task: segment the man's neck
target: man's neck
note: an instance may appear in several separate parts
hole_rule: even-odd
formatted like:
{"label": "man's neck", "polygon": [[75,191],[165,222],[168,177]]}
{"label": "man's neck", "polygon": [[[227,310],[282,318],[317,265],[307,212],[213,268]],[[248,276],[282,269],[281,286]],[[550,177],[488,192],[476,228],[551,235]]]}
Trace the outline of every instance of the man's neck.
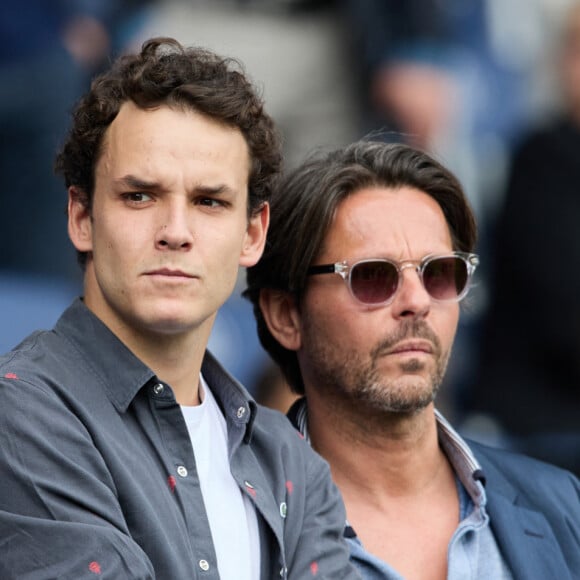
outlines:
{"label": "man's neck", "polygon": [[346,506],[347,517],[367,551],[388,563],[405,577],[429,580],[438,580],[447,576],[447,553],[449,542],[459,521],[459,503],[453,469],[438,443],[437,425],[433,405],[410,416],[386,414],[380,417],[358,411],[353,404],[341,410],[334,404],[331,409],[308,396],[308,430],[313,447],[329,462],[334,480],[341,492]]}
{"label": "man's neck", "polygon": [[[433,405],[421,411],[409,415],[386,413],[375,415],[364,411],[351,404],[342,409],[333,404],[332,409],[314,396],[308,396],[308,427],[312,446],[329,461],[335,480],[341,489],[355,488],[360,492],[362,486],[367,494],[378,497],[407,495],[418,493],[432,482],[448,461],[439,447],[436,422]],[[360,477],[361,472],[365,474],[363,482]]]}
{"label": "man's neck", "polygon": [[174,337],[168,337],[160,336],[153,347],[149,342],[141,347],[136,353],[139,358],[153,370],[158,377],[172,387],[178,403],[182,405],[197,405],[201,402],[199,395],[200,390],[199,383],[199,377],[207,343],[207,340],[196,340],[191,336],[186,339],[178,340]]}
{"label": "man's neck", "polygon": [[205,321],[203,325],[186,333],[172,334],[166,334],[155,332],[143,332],[124,324],[120,325],[108,324],[106,320],[101,319],[125,346],[138,358],[155,373],[160,380],[170,385],[174,392],[177,402],[183,405],[196,405],[200,403],[199,392],[199,378],[202,364],[214,319]]}

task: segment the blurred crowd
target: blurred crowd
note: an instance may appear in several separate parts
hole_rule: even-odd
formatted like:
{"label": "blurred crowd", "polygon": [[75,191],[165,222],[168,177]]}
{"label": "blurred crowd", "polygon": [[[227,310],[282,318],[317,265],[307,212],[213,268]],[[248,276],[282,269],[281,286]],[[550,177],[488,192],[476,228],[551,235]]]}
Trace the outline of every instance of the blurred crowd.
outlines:
{"label": "blurred crowd", "polygon": [[[576,0],[259,0],[25,0],[17,5],[0,4],[0,120],[3,138],[0,145],[0,310],[4,322],[0,331],[0,350],[5,351],[38,326],[50,327],[70,299],[80,292],[81,273],[66,234],[66,190],[52,173],[53,158],[68,127],[70,108],[105,62],[151,36],[173,36],[185,44],[204,46],[240,60],[262,90],[268,109],[278,123],[284,140],[286,164],[290,168],[314,149],[339,146],[366,135],[419,145],[459,175],[479,220],[481,272],[461,324],[447,382],[438,404],[466,434],[493,444],[516,448],[580,472],[580,276],[574,273],[580,258],[578,174],[580,167],[580,8]],[[245,277],[241,272],[238,291],[220,312],[209,347],[249,389],[272,406],[285,410],[291,398],[259,345],[250,305],[240,297]],[[273,385],[280,383],[284,397],[273,399]]]}

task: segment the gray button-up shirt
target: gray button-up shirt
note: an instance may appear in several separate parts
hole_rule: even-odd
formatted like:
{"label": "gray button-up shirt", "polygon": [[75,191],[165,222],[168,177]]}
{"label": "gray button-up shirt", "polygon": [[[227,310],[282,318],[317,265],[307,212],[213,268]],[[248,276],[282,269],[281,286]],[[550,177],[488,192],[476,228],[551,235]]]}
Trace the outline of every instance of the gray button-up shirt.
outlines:
{"label": "gray button-up shirt", "polygon": [[[52,331],[35,333],[0,360],[0,578],[33,580],[94,578],[191,580],[220,578],[187,426],[172,390],[126,348],[78,299],[63,315]],[[340,496],[330,478],[328,466],[304,443],[283,415],[257,406],[245,390],[224,371],[208,353],[201,369],[226,418],[231,472],[241,489],[255,504],[260,530],[263,579],[358,578],[348,561],[348,548],[341,537],[345,515]]]}

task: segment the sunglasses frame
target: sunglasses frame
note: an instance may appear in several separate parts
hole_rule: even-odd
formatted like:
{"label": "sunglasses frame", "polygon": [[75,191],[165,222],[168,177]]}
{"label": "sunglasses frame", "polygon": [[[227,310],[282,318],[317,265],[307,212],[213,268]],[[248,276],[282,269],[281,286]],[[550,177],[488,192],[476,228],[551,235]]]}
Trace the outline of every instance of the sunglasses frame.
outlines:
{"label": "sunglasses frame", "polygon": [[[339,275],[345,282],[352,297],[359,303],[368,306],[382,306],[390,304],[394,299],[401,286],[402,272],[407,268],[413,268],[417,273],[423,287],[433,301],[442,303],[459,302],[466,296],[471,287],[472,278],[476,268],[479,264],[479,258],[477,254],[465,252],[455,251],[445,254],[430,254],[425,256],[420,260],[406,260],[399,262],[385,258],[372,258],[360,260],[350,264],[345,260],[331,264],[326,264],[310,266],[307,271],[307,275],[314,275],[334,273]],[[380,302],[363,302],[354,293],[352,287],[352,271],[356,266],[370,262],[381,262],[390,264],[395,267],[398,274],[397,285],[395,291],[387,300]],[[465,286],[461,293],[449,299],[438,299],[433,297],[426,288],[423,277],[425,269],[434,259],[459,258],[465,263],[467,274]]]}

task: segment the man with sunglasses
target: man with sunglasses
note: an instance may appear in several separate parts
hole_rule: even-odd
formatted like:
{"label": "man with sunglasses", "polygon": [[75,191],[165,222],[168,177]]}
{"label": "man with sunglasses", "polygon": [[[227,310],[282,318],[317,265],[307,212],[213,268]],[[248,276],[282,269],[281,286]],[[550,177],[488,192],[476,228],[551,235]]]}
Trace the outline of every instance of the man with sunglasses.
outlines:
{"label": "man with sunglasses", "polygon": [[459,181],[444,167],[424,153],[406,146],[364,141],[309,160],[285,178],[273,198],[271,225],[265,252],[259,263],[249,269],[246,295],[253,303],[261,342],[281,368],[293,391],[306,395],[290,410],[290,417],[314,448],[328,460],[347,507],[345,534],[351,548],[351,557],[365,578],[560,578],[574,578],[580,568],[580,483],[574,475],[547,464],[462,439],[435,408],[435,396],[444,377],[459,319],[459,301],[467,295],[478,259],[474,252],[477,226]]}

